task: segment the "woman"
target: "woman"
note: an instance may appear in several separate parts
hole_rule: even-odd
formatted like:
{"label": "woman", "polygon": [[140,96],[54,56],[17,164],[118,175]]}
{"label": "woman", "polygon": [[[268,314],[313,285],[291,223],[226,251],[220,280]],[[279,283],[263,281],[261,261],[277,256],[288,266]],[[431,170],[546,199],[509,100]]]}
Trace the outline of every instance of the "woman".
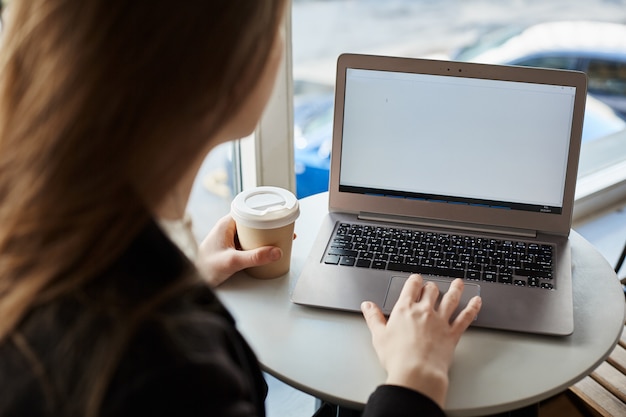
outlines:
{"label": "woman", "polygon": [[[168,239],[158,224],[182,218],[192,179],[207,152],[220,143],[247,135],[254,129],[269,96],[281,56],[283,41],[280,25],[286,0],[190,0],[183,2],[106,0],[13,0],[4,26],[0,56],[0,283],[0,415],[118,416],[122,415],[263,416],[266,388],[256,357],[236,330],[233,320],[210,289],[243,268],[269,262],[283,256],[277,247],[238,252],[234,244],[236,230],[232,218],[222,218],[200,247],[197,267]],[[480,307],[479,299],[473,300],[453,322],[449,320],[463,285],[456,281],[436,310],[437,289],[415,276],[409,280],[388,322],[374,304],[365,301],[362,309],[389,381],[374,392],[364,414],[372,416],[423,410],[425,415],[442,415],[454,347]]]}

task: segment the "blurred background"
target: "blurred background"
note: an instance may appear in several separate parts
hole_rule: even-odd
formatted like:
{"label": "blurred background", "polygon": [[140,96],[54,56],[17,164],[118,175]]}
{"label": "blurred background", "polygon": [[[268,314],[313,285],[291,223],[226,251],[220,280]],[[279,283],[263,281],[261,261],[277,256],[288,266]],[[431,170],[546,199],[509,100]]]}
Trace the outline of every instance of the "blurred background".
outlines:
{"label": "blurred background", "polygon": [[618,0],[381,0],[293,0],[294,145],[297,194],[301,197],[327,190],[333,111],[333,98],[336,57],[343,52],[406,56],[581,70],[589,74],[589,94],[583,141],[588,142],[608,136],[625,129],[626,101],[626,2]]}

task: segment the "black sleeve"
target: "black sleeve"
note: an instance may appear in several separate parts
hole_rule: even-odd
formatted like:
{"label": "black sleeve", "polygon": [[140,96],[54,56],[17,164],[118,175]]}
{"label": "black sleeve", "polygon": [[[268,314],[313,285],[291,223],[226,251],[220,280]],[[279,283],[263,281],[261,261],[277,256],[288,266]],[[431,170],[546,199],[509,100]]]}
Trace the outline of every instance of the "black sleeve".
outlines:
{"label": "black sleeve", "polygon": [[379,416],[390,417],[446,417],[442,409],[432,400],[419,392],[403,387],[388,385],[383,385],[378,387],[370,397],[363,413],[361,417],[375,417]]}

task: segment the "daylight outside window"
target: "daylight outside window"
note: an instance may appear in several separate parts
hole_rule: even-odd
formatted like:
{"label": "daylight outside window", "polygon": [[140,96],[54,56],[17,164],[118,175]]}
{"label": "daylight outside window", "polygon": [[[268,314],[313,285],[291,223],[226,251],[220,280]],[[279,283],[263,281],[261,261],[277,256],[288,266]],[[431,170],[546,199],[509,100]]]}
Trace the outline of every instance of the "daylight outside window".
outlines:
{"label": "daylight outside window", "polygon": [[580,207],[587,211],[597,208],[599,203],[589,204],[587,200],[614,193],[616,185],[626,181],[626,169],[621,169],[626,159],[626,1],[580,0],[506,0],[498,1],[476,0],[387,0],[293,0],[293,18],[294,146],[297,195],[303,197],[327,190],[332,128],[335,67],[337,56],[345,52],[456,60],[569,69],[585,71],[589,77],[589,96],[587,104],[577,199]]}

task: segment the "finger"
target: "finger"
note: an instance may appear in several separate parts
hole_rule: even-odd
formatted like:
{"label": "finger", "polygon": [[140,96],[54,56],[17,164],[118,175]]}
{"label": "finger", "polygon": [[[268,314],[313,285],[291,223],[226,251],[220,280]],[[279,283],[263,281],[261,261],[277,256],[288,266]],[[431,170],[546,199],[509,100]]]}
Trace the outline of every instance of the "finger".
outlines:
{"label": "finger", "polygon": [[228,214],[219,219],[216,223],[214,227],[215,228],[221,230],[227,230],[229,229],[236,230],[236,224],[233,218]]}
{"label": "finger", "polygon": [[405,282],[396,303],[399,304],[409,305],[418,301],[420,298],[423,286],[423,279],[421,275],[417,274],[412,274]]}
{"label": "finger", "polygon": [[421,296],[420,302],[426,302],[434,307],[436,304],[439,297],[439,288],[435,283],[427,281],[424,285]]}
{"label": "finger", "polygon": [[449,288],[443,297],[440,304],[439,311],[446,317],[451,317],[453,313],[458,306],[461,299],[462,291],[463,293],[464,284],[462,279],[456,279],[452,281]]}
{"label": "finger", "polygon": [[451,325],[454,331],[459,335],[465,331],[476,318],[482,306],[482,300],[480,296],[474,296],[468,303],[467,305],[458,315],[453,321]]}
{"label": "finger", "polygon": [[216,222],[210,233],[210,236],[223,236],[227,241],[236,243],[237,238],[236,233],[236,224],[233,218],[229,215],[225,215]]}
{"label": "finger", "polygon": [[[282,258],[283,253],[281,249],[277,247],[261,247],[253,250],[251,255],[256,266],[257,265],[265,264],[276,261]],[[256,250],[256,254],[254,253]]]}
{"label": "finger", "polygon": [[361,305],[361,310],[364,317],[367,325],[373,338],[381,332],[385,328],[386,324],[386,320],[382,312],[378,306],[374,303],[369,301],[364,301]]}

